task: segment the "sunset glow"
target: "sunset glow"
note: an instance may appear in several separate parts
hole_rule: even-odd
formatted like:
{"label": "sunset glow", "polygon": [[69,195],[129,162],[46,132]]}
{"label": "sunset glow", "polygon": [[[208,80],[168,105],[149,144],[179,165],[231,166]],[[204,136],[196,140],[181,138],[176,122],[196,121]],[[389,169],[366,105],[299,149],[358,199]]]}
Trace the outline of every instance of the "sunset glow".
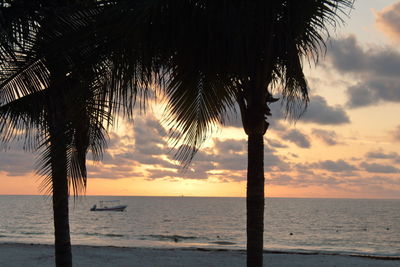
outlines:
{"label": "sunset glow", "polygon": [[[271,105],[273,115],[270,119],[271,125],[265,137],[265,172],[267,197],[344,198],[400,198],[400,28],[395,26],[400,24],[400,2],[393,0],[364,0],[355,2],[355,8],[345,20],[345,24],[334,33],[328,43],[326,56],[321,58],[317,67],[304,63],[311,94],[309,108],[297,123],[286,121],[279,101]],[[89,175],[86,195],[182,196],[201,196],[244,197],[246,193],[246,173],[247,151],[246,137],[240,124],[240,119],[233,116],[226,126],[220,128],[208,139],[187,169],[182,169],[174,158],[173,148],[168,142],[168,129],[161,122],[163,107],[155,106],[144,115],[137,115],[132,123],[122,118],[110,133],[110,141],[102,162],[92,162],[89,155]],[[18,194],[33,195],[44,194],[40,190],[40,178],[34,174],[35,155],[22,150],[21,144],[0,152],[0,194]]]}

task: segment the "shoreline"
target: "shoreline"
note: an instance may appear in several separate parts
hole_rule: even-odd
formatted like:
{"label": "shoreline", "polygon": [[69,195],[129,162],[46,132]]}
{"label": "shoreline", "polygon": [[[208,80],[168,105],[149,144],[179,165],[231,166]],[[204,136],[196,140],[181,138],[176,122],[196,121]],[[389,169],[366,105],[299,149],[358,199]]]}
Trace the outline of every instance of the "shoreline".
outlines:
{"label": "shoreline", "polygon": [[[112,266],[155,266],[153,267],[180,266],[196,267],[205,266],[225,266],[234,267],[245,266],[246,258],[245,250],[214,249],[212,248],[155,248],[133,247],[100,246],[84,245],[72,245],[74,266],[95,266],[99,267]],[[303,267],[332,266],[350,266],[348,267],[375,266],[390,267],[399,266],[400,262],[400,256],[345,255],[336,253],[303,252],[264,250],[264,266],[280,266],[284,267],[295,266]],[[12,243],[0,243],[0,266],[12,267],[23,266],[54,266],[53,245],[40,244]]]}
{"label": "shoreline", "polygon": [[[264,249],[263,252],[265,254],[276,254],[299,255],[304,255],[341,256],[346,256],[353,257],[368,258],[382,260],[396,260],[400,261],[400,255],[388,255],[370,254],[363,252],[349,252],[331,251],[327,251],[295,249],[286,250],[282,249]],[[227,248],[203,247],[178,246],[174,247],[163,247],[141,246],[126,246],[104,245],[72,244],[72,247],[85,247],[96,248],[127,249],[137,249],[160,250],[169,250],[176,251],[174,250],[191,251],[218,252],[240,252],[244,253],[247,251],[245,249]],[[49,247],[53,247],[53,244],[45,243],[39,243],[11,242],[6,241],[2,242],[0,241],[0,247],[4,245],[38,246]]]}

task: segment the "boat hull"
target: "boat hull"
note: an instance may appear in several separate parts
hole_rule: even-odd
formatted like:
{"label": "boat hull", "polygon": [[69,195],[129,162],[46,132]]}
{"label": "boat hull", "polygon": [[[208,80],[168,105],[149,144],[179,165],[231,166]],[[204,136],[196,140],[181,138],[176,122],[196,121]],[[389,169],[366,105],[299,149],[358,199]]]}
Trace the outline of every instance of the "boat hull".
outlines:
{"label": "boat hull", "polygon": [[127,205],[118,205],[120,206],[108,207],[91,208],[90,211],[124,211],[126,209]]}

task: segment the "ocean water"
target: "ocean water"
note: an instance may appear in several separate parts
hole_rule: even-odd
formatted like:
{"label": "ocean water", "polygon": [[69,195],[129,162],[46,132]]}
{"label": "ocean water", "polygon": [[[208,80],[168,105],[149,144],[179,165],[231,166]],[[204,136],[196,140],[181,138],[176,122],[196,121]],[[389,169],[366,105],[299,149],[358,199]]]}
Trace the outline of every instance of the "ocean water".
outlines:
{"label": "ocean water", "polygon": [[[160,247],[164,248],[183,247],[235,249],[245,249],[246,242],[245,225],[245,198],[156,197],[103,197],[87,196],[79,198],[75,203],[71,199],[70,214],[71,236],[73,244],[90,245]],[[281,251],[311,251],[348,254],[361,254],[385,256],[400,256],[400,200],[322,199],[267,198],[266,202],[265,219],[265,249]],[[0,196],[0,244],[9,242],[53,244],[53,226],[51,208],[51,198],[40,196]],[[101,200],[117,200],[128,205],[126,212],[91,212],[89,207]]]}

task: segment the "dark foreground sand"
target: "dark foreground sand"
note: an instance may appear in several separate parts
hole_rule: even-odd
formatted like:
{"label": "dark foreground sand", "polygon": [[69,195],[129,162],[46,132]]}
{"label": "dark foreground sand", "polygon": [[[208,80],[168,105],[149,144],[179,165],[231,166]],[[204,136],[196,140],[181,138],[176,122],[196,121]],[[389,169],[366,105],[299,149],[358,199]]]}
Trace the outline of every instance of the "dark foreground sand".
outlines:
{"label": "dark foreground sand", "polygon": [[[141,248],[96,247],[96,246],[73,246],[73,257],[74,266],[79,267],[104,267],[108,266],[115,267],[125,266],[156,267],[175,267],[179,266],[202,267],[212,266],[219,267],[223,266],[234,267],[245,266],[245,252],[241,251],[202,250],[194,249],[163,249]],[[294,267],[298,266],[307,267],[341,266],[358,267],[373,267],[400,266],[400,257],[390,259],[366,257],[361,257],[334,255],[322,255],[318,254],[314,255],[307,254],[279,253],[268,252],[264,254],[264,266]],[[48,245],[10,244],[0,244],[0,266],[5,267],[41,267],[54,266],[53,247]]]}

